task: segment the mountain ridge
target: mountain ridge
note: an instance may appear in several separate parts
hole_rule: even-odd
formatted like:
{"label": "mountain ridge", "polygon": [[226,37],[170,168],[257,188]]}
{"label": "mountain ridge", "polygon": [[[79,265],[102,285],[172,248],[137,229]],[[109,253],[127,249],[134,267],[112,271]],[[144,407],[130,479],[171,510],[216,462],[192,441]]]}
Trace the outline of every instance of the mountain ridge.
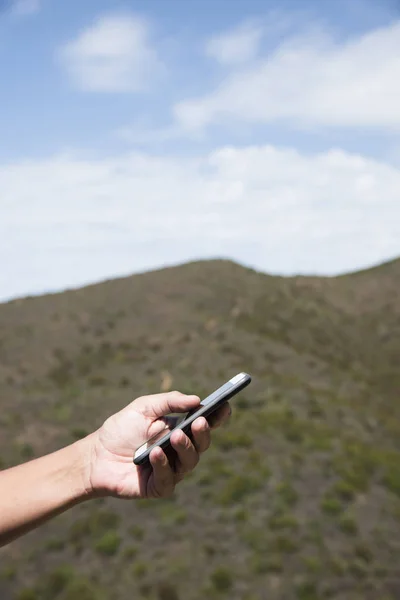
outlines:
{"label": "mountain ridge", "polygon": [[381,272],[396,268],[400,271],[400,256],[393,259],[378,263],[366,268],[335,275],[323,275],[303,274],[283,275],[270,273],[266,271],[255,268],[235,260],[228,258],[200,259],[177,263],[171,265],[155,267],[144,271],[130,273],[119,276],[106,278],[84,284],[57,290],[34,294],[23,295],[0,302],[0,306],[6,304],[18,302],[29,299],[59,295],[60,294],[82,290],[98,286],[107,283],[130,279],[133,277],[139,277],[145,275],[156,274],[163,271],[168,271],[181,268],[186,266],[207,263],[231,263],[246,269],[271,277],[277,277],[287,279],[332,280],[351,277],[381,271]]}
{"label": "mountain ridge", "polygon": [[204,396],[240,370],[254,375],[252,385],[232,402],[233,416],[228,427],[214,433],[214,442],[194,475],[182,484],[175,499],[154,504],[146,502],[124,503],[109,499],[77,507],[0,552],[0,597],[5,600],[70,600],[81,597],[90,600],[148,598],[153,600],[248,599],[265,598],[288,600],[397,598],[400,593],[398,576],[400,519],[400,409],[398,401],[400,341],[399,260],[368,271],[333,278],[272,276],[225,260],[193,262],[48,295],[11,301],[0,306],[0,466],[9,467],[67,444],[99,426],[105,418],[139,395],[174,388]]}

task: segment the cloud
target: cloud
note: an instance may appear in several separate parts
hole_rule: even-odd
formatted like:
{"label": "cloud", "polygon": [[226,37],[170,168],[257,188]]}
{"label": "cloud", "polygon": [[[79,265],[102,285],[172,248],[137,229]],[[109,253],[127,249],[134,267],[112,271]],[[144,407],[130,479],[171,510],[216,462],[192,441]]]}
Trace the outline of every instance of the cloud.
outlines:
{"label": "cloud", "polygon": [[157,127],[153,126],[145,120],[139,120],[133,124],[118,128],[114,133],[117,138],[133,146],[149,146],[163,144],[181,139],[182,137],[186,137],[186,132],[181,128],[174,125],[170,125]]}
{"label": "cloud", "polygon": [[179,102],[174,108],[175,119],[188,130],[198,130],[217,122],[230,122],[259,123],[284,122],[301,127],[345,127],[384,128],[389,132],[400,127],[400,20],[388,26],[340,43],[336,42],[326,33],[314,33],[286,39],[267,56],[236,69],[211,92],[200,97]]}
{"label": "cloud", "polygon": [[147,21],[133,14],[118,14],[99,17],[92,25],[79,34],[77,38],[69,42],[61,48],[59,55],[73,83],[82,90],[93,92],[113,92],[117,93],[146,91],[155,78],[163,71],[163,65],[150,39],[150,29]]}
{"label": "cloud", "polygon": [[262,34],[262,29],[254,24],[246,23],[233,30],[213,37],[207,41],[205,49],[206,55],[216,60],[223,65],[235,65],[244,63],[254,58],[257,54]]}
{"label": "cloud", "polygon": [[14,0],[12,4],[12,13],[14,16],[21,17],[28,16],[37,13],[40,9],[40,0]]}
{"label": "cloud", "polygon": [[0,272],[0,299],[74,286],[109,277],[201,257],[227,256],[263,270],[282,273],[336,273],[369,265],[400,253],[400,169],[360,156],[333,149],[319,154],[307,155],[290,148],[266,146],[223,147],[202,156],[168,158],[141,153],[124,154],[103,159],[92,159],[71,155],[61,155],[40,160],[3,165],[0,169],[1,208],[0,235],[0,256],[8,256]]}

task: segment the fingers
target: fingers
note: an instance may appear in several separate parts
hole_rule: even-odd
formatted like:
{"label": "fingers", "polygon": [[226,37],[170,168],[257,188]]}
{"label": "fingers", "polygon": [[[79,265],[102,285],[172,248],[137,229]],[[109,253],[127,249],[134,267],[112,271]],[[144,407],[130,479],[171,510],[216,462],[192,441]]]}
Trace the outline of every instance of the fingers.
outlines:
{"label": "fingers", "polygon": [[193,438],[193,442],[196,449],[199,454],[205,452],[209,448],[211,441],[211,429],[207,421],[204,417],[200,417],[194,421],[191,428]]}
{"label": "fingers", "polygon": [[182,430],[175,430],[171,436],[171,444],[177,455],[177,459],[175,465],[176,475],[181,476],[193,470],[196,466],[199,460],[199,455],[195,447],[187,435]]}
{"label": "fingers", "polygon": [[208,422],[211,428],[214,429],[226,423],[230,417],[231,413],[231,408],[228,402],[224,404],[224,405],[208,417]]}
{"label": "fingers", "polygon": [[179,413],[189,411],[199,405],[200,401],[200,397],[193,395],[186,395],[176,391],[164,393],[141,397],[134,401],[133,405],[136,411],[139,412],[145,416],[154,419],[162,417],[175,412]]}
{"label": "fingers", "polygon": [[156,497],[168,497],[173,494],[175,486],[175,475],[164,452],[160,447],[156,447],[152,451],[149,458],[153,469],[153,495]]}

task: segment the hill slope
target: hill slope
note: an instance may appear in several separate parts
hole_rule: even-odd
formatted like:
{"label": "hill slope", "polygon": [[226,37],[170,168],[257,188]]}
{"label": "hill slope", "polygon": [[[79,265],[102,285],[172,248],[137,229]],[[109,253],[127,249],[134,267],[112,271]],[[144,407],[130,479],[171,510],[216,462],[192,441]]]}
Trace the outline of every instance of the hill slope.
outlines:
{"label": "hill slope", "polygon": [[180,487],[176,500],[156,503],[101,501],[76,508],[0,552],[0,596],[3,600],[134,598],[166,600],[212,598],[246,599],[397,598],[400,594],[398,571],[400,556],[400,366],[400,260],[371,270],[332,279],[269,277],[225,260],[194,263],[53,295],[14,301],[0,306],[0,462],[4,467],[55,449],[85,434],[137,395],[173,388],[205,395],[238,371],[246,370],[255,377],[252,386],[233,402],[234,414],[230,426],[215,433],[213,446],[194,475]]}

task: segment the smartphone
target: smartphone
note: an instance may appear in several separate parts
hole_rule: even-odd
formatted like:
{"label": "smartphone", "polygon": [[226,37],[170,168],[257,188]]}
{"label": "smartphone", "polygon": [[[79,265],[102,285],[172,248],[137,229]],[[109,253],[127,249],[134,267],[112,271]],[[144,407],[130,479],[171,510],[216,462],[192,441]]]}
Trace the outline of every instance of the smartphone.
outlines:
{"label": "smartphone", "polygon": [[159,445],[164,451],[170,460],[175,452],[170,443],[171,433],[177,429],[180,429],[191,438],[191,426],[194,421],[201,416],[207,418],[222,405],[251,383],[251,377],[246,373],[239,373],[203,400],[198,407],[189,412],[175,428],[167,433],[162,432],[147,442],[136,450],[133,461],[135,465],[150,465],[149,457],[151,450]]}

